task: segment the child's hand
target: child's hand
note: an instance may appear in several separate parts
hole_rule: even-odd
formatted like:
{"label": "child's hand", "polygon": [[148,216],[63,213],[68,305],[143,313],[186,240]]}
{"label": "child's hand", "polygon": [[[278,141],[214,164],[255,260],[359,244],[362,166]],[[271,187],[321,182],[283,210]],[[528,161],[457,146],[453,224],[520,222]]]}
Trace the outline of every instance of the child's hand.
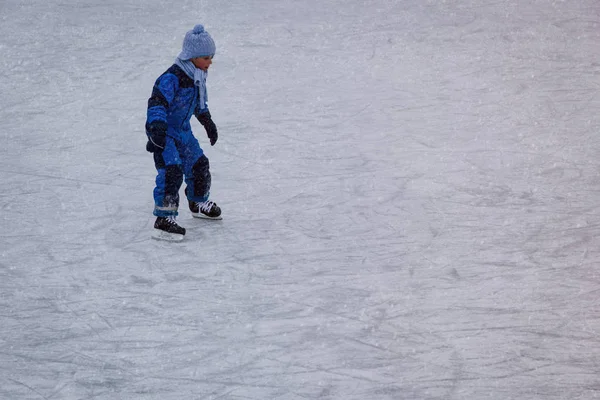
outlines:
{"label": "child's hand", "polygon": [[148,138],[148,142],[146,147],[147,151],[152,152],[159,151],[160,149],[164,149],[166,141],[167,124],[162,121],[154,121],[151,123],[146,125],[146,133]]}
{"label": "child's hand", "polygon": [[218,133],[217,128],[213,121],[211,120],[209,124],[205,125],[205,128],[208,136],[210,140],[211,146],[214,146],[218,139]]}
{"label": "child's hand", "polygon": [[211,146],[214,146],[218,139],[218,133],[217,128],[212,119],[210,112],[207,112],[197,115],[198,120],[204,127],[207,133],[207,135],[210,140]]}

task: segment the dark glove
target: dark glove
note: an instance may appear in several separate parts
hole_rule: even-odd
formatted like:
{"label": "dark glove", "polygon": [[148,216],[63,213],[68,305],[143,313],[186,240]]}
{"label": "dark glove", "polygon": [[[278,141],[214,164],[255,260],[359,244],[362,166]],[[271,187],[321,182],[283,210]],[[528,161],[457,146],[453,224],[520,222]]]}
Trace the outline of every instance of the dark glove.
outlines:
{"label": "dark glove", "polygon": [[157,146],[152,142],[149,139],[146,145],[146,150],[151,153],[159,152],[163,150],[164,149]]}
{"label": "dark glove", "polygon": [[146,124],[146,133],[148,137],[148,142],[146,146],[146,150],[150,152],[154,152],[161,151],[165,146],[166,140],[167,124],[162,121],[155,121],[149,124]]}
{"label": "dark glove", "polygon": [[218,133],[217,128],[212,119],[211,115],[209,111],[196,115],[198,120],[204,127],[206,131],[207,135],[210,140],[211,146],[214,146],[218,139]]}

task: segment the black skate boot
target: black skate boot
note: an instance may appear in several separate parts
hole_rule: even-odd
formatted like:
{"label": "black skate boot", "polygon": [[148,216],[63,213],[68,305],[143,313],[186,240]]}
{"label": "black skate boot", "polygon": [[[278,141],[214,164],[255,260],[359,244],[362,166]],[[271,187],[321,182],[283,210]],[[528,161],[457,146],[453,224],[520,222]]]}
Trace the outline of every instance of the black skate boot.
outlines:
{"label": "black skate boot", "polygon": [[197,218],[212,219],[218,220],[222,219],[221,210],[215,202],[209,200],[204,202],[197,202],[189,201],[189,206],[192,213],[193,217]]}
{"label": "black skate boot", "polygon": [[[221,214],[221,210],[215,202],[209,200],[204,202],[196,202],[188,200],[188,205],[193,217],[198,218],[210,219],[221,220],[222,218]],[[186,186],[185,191],[187,197],[187,188]]]}
{"label": "black skate boot", "polygon": [[178,225],[175,219],[175,216],[171,216],[167,217],[157,217],[154,226],[153,238],[158,240],[175,241],[182,241],[186,232],[185,228]]}

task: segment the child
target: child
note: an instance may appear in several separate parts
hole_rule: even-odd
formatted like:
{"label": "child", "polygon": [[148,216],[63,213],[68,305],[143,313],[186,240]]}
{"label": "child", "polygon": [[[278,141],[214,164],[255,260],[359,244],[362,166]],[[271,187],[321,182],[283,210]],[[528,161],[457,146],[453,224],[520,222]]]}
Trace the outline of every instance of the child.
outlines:
{"label": "child", "polygon": [[154,226],[154,238],[163,240],[178,241],[183,240],[186,230],[177,224],[175,218],[178,214],[179,200],[179,191],[185,177],[185,193],[193,216],[198,218],[221,219],[221,210],[214,202],[209,200],[211,177],[208,160],[191,130],[190,119],[193,114],[204,127],[212,147],[216,143],[218,136],[217,128],[212,119],[207,104],[206,76],[216,50],[215,42],[201,24],[186,33],[181,51],[174,64],[156,80],[148,105],[146,127],[148,139],[146,149],[153,154],[155,166],[158,172],[154,192],[155,205],[153,214],[157,217]]}

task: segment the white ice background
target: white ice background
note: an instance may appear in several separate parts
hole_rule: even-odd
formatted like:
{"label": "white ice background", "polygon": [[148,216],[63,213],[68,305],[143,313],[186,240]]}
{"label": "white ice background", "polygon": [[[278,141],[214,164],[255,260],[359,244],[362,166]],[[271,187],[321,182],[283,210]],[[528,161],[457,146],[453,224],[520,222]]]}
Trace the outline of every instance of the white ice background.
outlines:
{"label": "white ice background", "polygon": [[[302,0],[0,0],[0,216],[0,400],[367,399],[600,399],[600,2],[596,0]],[[212,197],[224,210],[222,222],[193,220],[184,204],[178,221],[189,230],[182,244],[151,240],[154,176],[152,157],[145,150],[145,111],[154,80],[173,63],[186,31],[202,22],[218,44],[208,80],[210,109],[221,136],[213,148],[196,121],[192,126],[210,160],[213,178]]]}

